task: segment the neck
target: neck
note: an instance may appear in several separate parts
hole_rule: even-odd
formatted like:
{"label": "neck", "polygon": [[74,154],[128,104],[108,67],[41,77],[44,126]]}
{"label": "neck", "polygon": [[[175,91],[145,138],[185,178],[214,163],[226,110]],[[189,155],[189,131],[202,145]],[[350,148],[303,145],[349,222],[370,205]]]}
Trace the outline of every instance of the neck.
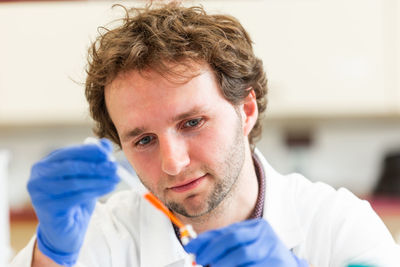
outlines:
{"label": "neck", "polygon": [[245,151],[245,161],[241,172],[236,182],[229,193],[221,203],[212,211],[200,217],[192,218],[183,217],[178,215],[185,224],[191,224],[196,232],[198,233],[227,226],[234,223],[248,219],[251,215],[255,207],[258,195],[258,181],[251,154],[249,147],[247,145]]}

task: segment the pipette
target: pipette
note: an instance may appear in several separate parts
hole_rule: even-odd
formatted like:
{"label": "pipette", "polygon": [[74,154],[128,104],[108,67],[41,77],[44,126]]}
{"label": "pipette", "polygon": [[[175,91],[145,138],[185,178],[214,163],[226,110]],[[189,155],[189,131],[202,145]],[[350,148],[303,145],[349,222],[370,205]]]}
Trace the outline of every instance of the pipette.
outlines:
{"label": "pipette", "polygon": [[[172,222],[174,224],[179,228],[180,234],[180,239],[183,245],[189,244],[189,241],[197,237],[196,233],[193,229],[191,225],[186,225],[181,222],[163,203],[150,192],[144,192],[143,196],[147,201],[166,215]],[[137,178],[134,176],[127,170],[119,164],[117,164],[117,174],[130,188],[138,189],[138,184],[136,181]],[[99,145],[99,139],[92,137],[88,137],[84,140],[84,144],[94,144]],[[189,254],[191,258],[193,266],[196,266],[195,257],[193,254]],[[108,158],[112,161],[116,161],[115,157],[110,154]]]}
{"label": "pipette", "polygon": [[144,195],[144,198],[148,200],[151,204],[161,211],[179,228],[180,232],[180,238],[183,245],[186,245],[192,239],[196,238],[197,236],[191,225],[185,225],[167,208],[165,206],[159,199],[155,197],[152,193],[149,192]]}

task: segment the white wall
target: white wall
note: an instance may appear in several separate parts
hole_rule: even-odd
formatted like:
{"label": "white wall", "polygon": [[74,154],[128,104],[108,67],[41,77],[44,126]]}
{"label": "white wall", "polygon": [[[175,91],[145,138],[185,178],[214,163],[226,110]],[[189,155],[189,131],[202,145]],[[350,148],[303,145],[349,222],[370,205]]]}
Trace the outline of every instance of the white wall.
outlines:
{"label": "white wall", "polygon": [[[203,4],[210,13],[220,12],[236,16],[250,33],[257,56],[263,59],[268,76],[270,91],[270,114],[276,117],[283,118],[299,116],[400,116],[399,60],[400,16],[399,4],[394,0],[287,0],[283,1],[271,0],[225,1],[209,0],[191,2]],[[84,70],[87,47],[97,34],[97,26],[108,24],[111,20],[124,14],[121,8],[110,9],[113,1],[78,1],[74,2],[58,2],[14,3],[0,4],[0,30],[1,34],[0,51],[0,124],[8,124],[74,122],[87,122],[87,106],[82,93],[82,86],[72,81],[85,82]],[[122,1],[127,6],[143,6],[143,1]]]}

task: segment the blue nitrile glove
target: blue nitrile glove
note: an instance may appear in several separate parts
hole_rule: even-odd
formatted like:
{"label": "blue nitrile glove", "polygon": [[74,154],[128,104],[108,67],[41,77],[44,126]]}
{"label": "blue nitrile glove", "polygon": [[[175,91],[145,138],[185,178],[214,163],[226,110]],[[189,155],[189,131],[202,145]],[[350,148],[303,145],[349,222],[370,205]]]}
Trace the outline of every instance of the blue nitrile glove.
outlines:
{"label": "blue nitrile glove", "polygon": [[263,267],[267,266],[280,267],[304,267],[309,266],[307,262],[298,258],[282,243],[266,220],[262,219],[255,219],[233,224],[227,227],[202,233],[197,238],[192,240],[185,246],[185,250],[196,255],[196,262],[204,266],[209,265],[212,267],[225,267],[240,266]]}
{"label": "blue nitrile glove", "polygon": [[34,165],[31,170],[31,176],[27,186],[39,223],[37,230],[37,243],[39,250],[57,263],[66,266],[71,266],[76,263],[85,235],[91,215],[94,209],[97,198],[113,190],[119,181],[116,171],[117,167],[115,162],[110,161],[108,155],[112,150],[111,142],[103,138],[98,144],[89,144],[64,148],[55,151]]}

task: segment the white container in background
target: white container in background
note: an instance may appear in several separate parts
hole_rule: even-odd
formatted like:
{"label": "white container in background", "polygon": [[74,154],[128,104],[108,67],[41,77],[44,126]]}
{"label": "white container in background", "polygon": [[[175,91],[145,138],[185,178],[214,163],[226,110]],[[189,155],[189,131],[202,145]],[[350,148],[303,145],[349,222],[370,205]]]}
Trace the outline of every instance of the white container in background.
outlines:
{"label": "white container in background", "polygon": [[0,266],[6,266],[11,256],[10,238],[9,229],[9,210],[7,188],[7,173],[9,157],[9,153],[4,150],[0,150]]}

